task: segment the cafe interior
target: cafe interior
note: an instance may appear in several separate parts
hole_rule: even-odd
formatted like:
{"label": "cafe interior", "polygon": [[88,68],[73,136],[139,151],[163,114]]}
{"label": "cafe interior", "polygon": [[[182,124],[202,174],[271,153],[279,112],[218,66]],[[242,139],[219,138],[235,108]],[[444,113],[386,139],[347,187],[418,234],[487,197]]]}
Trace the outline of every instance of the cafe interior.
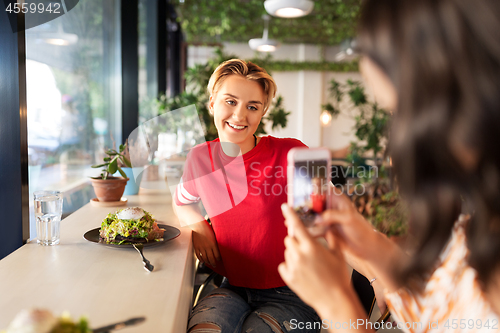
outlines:
{"label": "cafe interior", "polygon": [[[385,121],[390,114],[378,109],[358,70],[359,55],[356,48],[356,18],[362,0],[329,1],[325,0],[228,0],[206,1],[182,0],[56,0],[50,1],[25,1],[28,7],[7,0],[0,15],[0,204],[2,210],[0,253],[0,332],[31,309],[41,309],[76,323],[82,316],[97,333],[117,328],[106,325],[126,321],[122,332],[185,332],[190,308],[209,290],[217,285],[219,279],[194,256],[190,228],[180,224],[172,206],[173,195],[181,177],[187,154],[195,145],[218,137],[206,106],[208,77],[220,62],[233,58],[249,60],[265,68],[275,80],[279,89],[257,135],[297,138],[310,147],[325,147],[331,156],[332,180],[346,186],[360,177],[349,171],[349,166],[359,163],[368,168],[391,164],[384,154],[386,135],[377,132],[375,146],[366,146],[368,137],[356,130],[378,117]],[[164,233],[161,240],[140,247],[129,244],[107,244],[100,241],[101,222],[126,207],[139,207],[152,216]],[[129,178],[123,193],[108,201],[91,178],[99,178],[103,168],[112,176]],[[56,200],[61,221],[56,236],[39,242],[48,231],[37,225],[40,214]],[[392,215],[392,223],[376,226],[389,235],[397,237],[406,233],[406,225]],[[360,211],[368,211],[370,204],[360,195]],[[369,289],[367,302],[370,309],[375,303]],[[389,172],[385,192],[393,191]],[[376,204],[390,206],[396,204],[379,200]],[[375,308],[373,321],[381,315]],[[50,203],[42,200],[48,192]]]}

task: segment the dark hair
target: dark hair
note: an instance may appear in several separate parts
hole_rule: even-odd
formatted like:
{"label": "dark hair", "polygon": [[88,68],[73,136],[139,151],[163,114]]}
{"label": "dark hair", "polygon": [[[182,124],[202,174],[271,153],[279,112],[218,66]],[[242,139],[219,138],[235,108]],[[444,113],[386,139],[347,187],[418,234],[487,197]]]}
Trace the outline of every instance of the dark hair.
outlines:
{"label": "dark hair", "polygon": [[[450,236],[452,228],[466,201],[472,208],[472,218],[467,227],[467,240],[470,253],[469,264],[477,270],[481,282],[487,284],[500,263],[500,145],[500,0],[366,0],[362,11],[359,29],[359,45],[363,53],[372,59],[391,79],[398,93],[398,107],[392,123],[389,151],[392,156],[400,190],[410,205],[410,230],[416,236],[417,246],[414,258],[401,274],[402,281],[406,283],[409,277],[423,276],[433,266]],[[471,163],[463,161],[469,153],[473,156]]]}

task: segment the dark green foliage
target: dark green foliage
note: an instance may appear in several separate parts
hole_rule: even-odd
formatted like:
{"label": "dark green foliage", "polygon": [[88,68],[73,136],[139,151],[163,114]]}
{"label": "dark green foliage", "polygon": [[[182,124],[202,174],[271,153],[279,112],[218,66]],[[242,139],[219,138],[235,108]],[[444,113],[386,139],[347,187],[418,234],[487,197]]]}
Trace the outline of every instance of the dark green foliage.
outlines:
{"label": "dark green foliage", "polygon": [[272,106],[271,111],[268,112],[266,119],[272,122],[272,130],[279,127],[285,128],[287,124],[287,119],[288,115],[292,112],[286,112],[282,105],[283,98],[279,95],[276,100]]}
{"label": "dark green foliage", "polygon": [[70,318],[60,318],[58,324],[49,333],[91,333],[92,331],[89,326],[87,319],[85,317],[81,317],[75,324]]}
{"label": "dark green foliage", "polygon": [[331,113],[332,117],[336,117],[341,113],[340,104],[343,100],[344,96],[348,96],[351,103],[347,108],[345,113],[354,118],[355,122],[355,135],[359,141],[351,143],[350,155],[348,157],[350,162],[353,161],[355,166],[363,164],[368,154],[372,156],[374,164],[380,169],[383,159],[380,155],[385,149],[383,144],[387,137],[387,126],[390,116],[387,111],[378,107],[376,103],[368,101],[364,88],[360,82],[348,80],[344,85],[332,79],[329,89],[333,102],[322,105],[324,109]]}
{"label": "dark green foliage", "polygon": [[372,205],[374,209],[373,215],[370,220],[373,225],[379,230],[389,236],[398,236],[405,235],[408,230],[408,210],[396,191],[390,191],[372,201]]}
{"label": "dark green foliage", "polygon": [[355,72],[359,71],[358,65],[358,61],[346,62],[328,62],[324,61],[320,62],[306,61],[302,62],[282,61],[269,61],[266,65],[266,70],[273,71],[298,71],[302,70],[309,71],[320,71],[343,72]]}
{"label": "dark green foliage", "polygon": [[[407,233],[407,209],[393,185],[390,172],[390,166],[384,165],[385,149],[385,142],[387,138],[390,115],[386,110],[379,108],[377,104],[369,101],[366,96],[364,88],[360,82],[348,80],[344,85],[332,79],[330,83],[330,96],[333,101],[322,106],[335,117],[342,113],[346,114],[354,118],[355,122],[354,128],[357,141],[351,143],[347,160],[354,169],[357,178],[356,184],[364,190],[357,189],[352,195],[352,199],[359,212],[380,231],[390,236],[399,236]],[[340,105],[346,95],[349,101],[342,111]],[[376,172],[362,172],[365,170],[376,170]]]}
{"label": "dark green foliage", "polygon": [[[222,41],[235,42],[248,42],[249,38],[261,38],[264,24],[261,18],[266,12],[262,0],[229,0],[203,1],[187,0],[182,3],[175,2],[180,22],[188,43],[217,43]],[[295,19],[279,18],[273,17],[269,23],[269,37],[285,43],[305,43],[330,45],[339,44],[343,39],[356,36],[356,22],[362,0],[316,0],[313,12],[307,16]]]}

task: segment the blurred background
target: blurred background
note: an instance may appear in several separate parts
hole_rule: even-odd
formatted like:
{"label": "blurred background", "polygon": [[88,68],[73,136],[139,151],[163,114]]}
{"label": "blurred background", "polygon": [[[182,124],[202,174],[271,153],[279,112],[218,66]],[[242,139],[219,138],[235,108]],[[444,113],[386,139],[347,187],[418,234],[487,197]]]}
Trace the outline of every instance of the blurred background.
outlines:
{"label": "blurred background", "polygon": [[[253,61],[270,72],[278,85],[277,97],[259,129],[259,134],[298,138],[311,147],[324,146],[331,150],[334,158],[352,163],[358,158],[368,158],[375,164],[382,164],[384,157],[386,112],[377,108],[358,71],[358,55],[356,48],[356,20],[362,0],[300,0],[304,8],[280,11],[280,6],[286,8],[288,0],[79,0],[65,14],[39,25],[35,15],[19,15],[17,23],[31,28],[19,31],[16,38],[9,34],[6,13],[2,13],[0,62],[1,66],[2,133],[15,143],[0,148],[5,179],[14,190],[10,195],[23,197],[20,213],[12,213],[23,220],[23,240],[34,236],[34,218],[27,211],[32,193],[37,190],[58,189],[64,193],[64,215],[70,214],[95,197],[88,178],[98,175],[100,171],[89,167],[102,161],[106,148],[119,147],[137,126],[157,116],[188,105],[195,105],[207,140],[215,139],[216,132],[206,106],[208,98],[206,91],[209,76],[220,62],[235,57]],[[159,178],[170,172],[178,172],[183,158],[194,142],[185,122],[180,119],[168,128],[160,128],[147,153],[150,165],[158,165]],[[65,4],[65,1],[38,1],[46,5]],[[181,162],[172,164],[173,168],[160,162],[169,159]],[[26,107],[19,120],[18,110]]]}

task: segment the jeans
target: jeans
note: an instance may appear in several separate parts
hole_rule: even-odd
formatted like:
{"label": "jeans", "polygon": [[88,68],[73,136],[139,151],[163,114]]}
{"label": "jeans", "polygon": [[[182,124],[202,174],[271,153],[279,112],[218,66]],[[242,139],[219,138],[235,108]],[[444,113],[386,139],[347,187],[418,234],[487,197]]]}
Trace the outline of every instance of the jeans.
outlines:
{"label": "jeans", "polygon": [[250,332],[259,333],[286,333],[290,332],[297,333],[301,332],[316,333],[320,331],[321,320],[313,309],[307,305],[292,291],[286,286],[277,288],[265,289],[254,289],[231,286],[225,278],[221,287],[214,290],[199,302],[192,311],[189,318],[188,331],[196,325],[209,323],[214,324],[221,329],[207,329],[193,330],[192,333],[213,333],[217,332],[228,333]]}

